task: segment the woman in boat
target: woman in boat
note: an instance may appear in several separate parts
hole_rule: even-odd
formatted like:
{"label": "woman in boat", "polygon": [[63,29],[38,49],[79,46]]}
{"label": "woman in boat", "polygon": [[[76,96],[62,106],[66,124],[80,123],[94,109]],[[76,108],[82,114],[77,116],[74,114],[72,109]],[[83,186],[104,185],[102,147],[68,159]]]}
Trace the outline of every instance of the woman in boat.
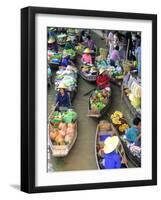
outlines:
{"label": "woman in boat", "polygon": [[58,47],[56,39],[54,37],[50,37],[48,41],[48,50],[52,50],[56,53],[58,53]]}
{"label": "woman in boat", "polygon": [[96,46],[94,40],[92,40],[90,35],[87,35],[86,41],[82,44],[84,45],[90,49],[90,50],[95,51],[96,50]]}
{"label": "woman in boat", "polygon": [[137,118],[134,118],[133,122],[133,126],[131,128],[127,129],[125,134],[126,138],[127,141],[131,143],[135,143],[135,145],[140,146],[141,144],[141,119],[139,117],[135,117]]}
{"label": "woman in boat", "polygon": [[120,61],[119,48],[119,46],[116,46],[112,51],[110,58],[110,65],[115,67],[116,62],[119,61]]}
{"label": "woman in boat", "polygon": [[100,69],[99,71],[99,75],[97,76],[96,81],[97,86],[101,89],[103,89],[107,87],[110,87],[109,81],[110,79],[106,72],[106,69]]}
{"label": "woman in boat", "polygon": [[104,145],[104,146],[103,150],[104,154],[103,158],[104,157],[102,161],[102,166],[103,164],[104,169],[112,169],[121,168],[121,160],[122,160],[120,155],[117,151],[117,148],[119,144],[119,140],[118,136],[111,136],[113,137],[109,137],[105,140]]}
{"label": "woman in boat", "polygon": [[60,107],[70,108],[71,104],[70,106],[70,98],[68,92],[66,90],[66,86],[64,84],[60,84],[58,88],[59,88],[59,92],[58,92],[56,100],[56,103],[57,107],[56,105],[56,110],[60,110]]}
{"label": "woman in boat", "polygon": [[92,65],[92,57],[90,53],[91,53],[89,48],[86,48],[83,53],[81,60],[83,64],[88,64]]}

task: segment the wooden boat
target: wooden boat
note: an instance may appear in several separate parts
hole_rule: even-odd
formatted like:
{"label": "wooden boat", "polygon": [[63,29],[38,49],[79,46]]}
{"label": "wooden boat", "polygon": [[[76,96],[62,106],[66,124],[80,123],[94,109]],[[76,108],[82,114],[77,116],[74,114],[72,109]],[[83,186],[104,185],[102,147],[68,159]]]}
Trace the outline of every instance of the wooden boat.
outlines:
{"label": "wooden boat", "polygon": [[[126,156],[130,163],[135,167],[140,167],[141,165],[141,158],[138,157],[132,153],[128,146],[129,146],[129,142],[125,139],[124,140],[124,136],[125,132],[121,132],[119,129],[119,126],[118,125],[114,125],[114,126],[116,129],[118,137],[119,137],[125,151]],[[124,118],[120,119],[121,122],[129,125],[126,119]]]}
{"label": "wooden boat", "polygon": [[64,157],[68,155],[74,144],[77,138],[77,122],[74,123],[76,124],[74,136],[71,143],[62,145],[58,145],[53,143],[50,138],[49,133],[48,136],[48,140],[49,146],[51,150],[52,154],[52,156],[57,157]]}
{"label": "wooden boat", "polygon": [[82,65],[80,65],[79,69],[79,73],[82,78],[87,81],[91,82],[95,82],[97,77],[98,73],[96,72],[92,74],[82,72]]}
{"label": "wooden boat", "polygon": [[[100,140],[100,138],[101,136],[106,137],[108,135],[117,135],[117,131],[114,126],[110,123],[111,125],[111,130],[107,131],[106,133],[104,132],[105,133],[100,132],[100,123],[102,122],[101,120],[97,126],[95,140],[95,152],[96,164],[98,169],[104,169],[102,162],[103,158],[100,154],[100,149],[102,149],[104,145],[104,142]],[[123,162],[124,160],[124,163],[122,163],[122,168],[128,168],[128,165],[125,152],[124,148],[120,139],[120,143],[118,147],[117,146],[117,151],[118,151],[122,159]],[[107,122],[109,123],[110,122],[106,121]]]}
{"label": "wooden boat", "polygon": [[74,122],[72,123],[75,124],[75,128],[74,135],[71,141],[72,142],[67,143],[63,142],[63,144],[57,144],[55,141],[53,142],[50,137],[50,131],[54,130],[53,129],[54,124],[50,121],[52,117],[52,113],[54,112],[51,112],[50,116],[49,114],[48,132],[48,144],[50,148],[52,155],[52,156],[57,157],[64,157],[68,155],[74,144],[77,138],[77,120]]}
{"label": "wooden boat", "polygon": [[133,116],[136,117],[136,116],[141,117],[141,112],[136,110],[137,109],[133,107],[127,95],[126,94],[124,89],[122,89],[122,98],[130,111]]}
{"label": "wooden boat", "polygon": [[141,158],[138,157],[132,153],[128,147],[128,144],[126,140],[124,139],[122,138],[124,137],[120,137],[120,139],[124,148],[127,159],[129,160],[134,167],[141,167]]}
{"label": "wooden boat", "polygon": [[90,117],[94,117],[99,118],[107,114],[107,112],[111,104],[111,95],[105,98],[106,102],[106,103],[105,107],[101,110],[97,112],[93,112],[91,108],[90,98],[92,97],[92,93],[89,98],[88,108],[88,112],[87,116]]}
{"label": "wooden boat", "polygon": [[91,82],[95,82],[96,80],[97,74],[95,75],[88,75],[87,73],[87,75],[84,73],[80,71],[79,73],[82,78],[87,81]]}

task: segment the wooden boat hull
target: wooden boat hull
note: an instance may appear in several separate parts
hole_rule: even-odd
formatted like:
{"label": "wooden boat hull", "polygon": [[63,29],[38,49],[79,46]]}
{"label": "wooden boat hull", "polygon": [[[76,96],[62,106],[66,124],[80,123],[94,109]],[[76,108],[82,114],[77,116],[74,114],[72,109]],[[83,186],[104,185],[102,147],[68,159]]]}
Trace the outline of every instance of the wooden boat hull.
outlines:
{"label": "wooden boat hull", "polygon": [[50,67],[56,70],[60,69],[59,68],[59,63],[49,63],[51,62],[48,63]]}
{"label": "wooden boat hull", "polygon": [[128,159],[129,161],[130,159],[130,161],[134,167],[141,167],[141,159],[140,159],[132,154],[130,150],[127,146],[123,139],[121,138],[120,137],[123,146],[125,150],[125,153]]}
{"label": "wooden boat hull", "polygon": [[79,72],[80,76],[85,80],[91,82],[95,82],[96,80],[97,75],[93,75],[87,76],[83,73],[81,72]]}
{"label": "wooden boat hull", "polygon": [[[98,169],[104,169],[102,162],[103,158],[99,155],[99,151],[98,153],[100,145],[103,145],[103,142],[100,142],[99,138],[100,134],[99,127],[100,122],[97,126],[95,138],[95,152],[96,164]],[[120,144],[118,148],[118,151],[121,157],[125,160],[127,160],[126,157],[125,151],[121,141],[120,139]],[[114,134],[117,135],[117,131],[113,125],[111,124],[112,125],[112,129],[115,130],[116,133]],[[128,168],[128,164],[127,163],[123,164],[127,167],[125,168]],[[108,135],[108,132],[107,133]]]}
{"label": "wooden boat hull", "polygon": [[92,113],[92,111],[90,109],[90,99],[91,95],[89,98],[88,111],[87,117],[88,115],[88,117],[92,117],[99,118],[107,114],[109,107],[110,109],[111,101],[111,96],[108,97],[107,103],[105,107],[98,113]]}
{"label": "wooden boat hull", "polygon": [[124,91],[121,92],[123,92],[122,96],[125,103],[129,109],[131,113],[134,117],[139,116],[137,117],[141,117],[141,113],[136,110],[131,104],[130,100],[129,99],[126,95]]}
{"label": "wooden boat hull", "polygon": [[[130,163],[135,167],[141,167],[141,159],[140,159],[136,156],[133,155],[129,148],[128,148],[126,143],[124,139],[123,138],[124,133],[121,133],[119,130],[117,125],[113,126],[116,128],[117,134],[120,139],[121,142],[125,151],[126,156]],[[128,124],[126,120],[127,119],[123,119],[123,123],[127,123]]]}
{"label": "wooden boat hull", "polygon": [[[76,123],[75,132],[73,139],[71,143],[66,145],[57,145],[53,144],[50,138],[49,134],[48,133],[49,138],[48,136],[48,142],[50,149],[52,153],[52,156],[55,157],[63,157],[67,156],[75,143],[75,142],[77,138],[77,122],[74,123]],[[49,128],[48,129],[49,131]]]}

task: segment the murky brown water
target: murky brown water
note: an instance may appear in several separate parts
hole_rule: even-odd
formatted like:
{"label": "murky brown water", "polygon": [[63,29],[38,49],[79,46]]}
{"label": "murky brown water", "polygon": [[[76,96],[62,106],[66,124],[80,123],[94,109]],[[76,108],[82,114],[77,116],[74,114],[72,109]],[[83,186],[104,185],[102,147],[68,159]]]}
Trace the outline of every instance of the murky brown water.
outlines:
{"label": "murky brown water", "polygon": [[[89,91],[93,88],[95,88],[95,84],[91,84],[80,77],[78,79],[78,92],[73,102],[74,107],[78,115],[78,136],[76,141],[73,147],[67,157],[61,158],[53,158],[49,153],[48,171],[57,171],[88,170],[97,169],[95,157],[95,139],[96,127],[98,123],[98,119],[92,118],[87,117],[88,103],[88,96],[84,96],[85,93]],[[127,120],[131,123],[132,116],[127,107],[121,99],[121,95],[120,88],[112,84],[112,103],[110,108],[108,114],[112,114],[114,111],[118,110],[122,112]],[[50,113],[52,104],[54,103],[54,86],[48,89],[48,112]],[[105,47],[103,39],[102,41],[98,35],[100,33],[98,32],[93,36],[99,47]]]}

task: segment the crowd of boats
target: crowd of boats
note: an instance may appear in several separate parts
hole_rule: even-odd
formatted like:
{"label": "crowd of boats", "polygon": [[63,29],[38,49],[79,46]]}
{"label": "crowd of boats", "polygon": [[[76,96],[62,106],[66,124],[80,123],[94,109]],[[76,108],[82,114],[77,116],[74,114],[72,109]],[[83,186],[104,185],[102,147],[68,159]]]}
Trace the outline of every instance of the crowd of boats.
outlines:
{"label": "crowd of boats", "polygon": [[[134,167],[141,167],[141,135],[139,131],[139,126],[141,126],[141,81],[138,75],[136,62],[127,58],[120,60],[111,60],[109,56],[109,52],[108,48],[98,48],[92,38],[92,31],[67,28],[55,28],[49,27],[48,32],[48,87],[55,86],[55,103],[53,99],[53,105],[51,111],[48,116],[48,139],[50,150],[54,157],[63,157],[68,155],[77,138],[77,127],[78,123],[77,114],[72,104],[72,102],[78,90],[78,75],[86,81],[95,83],[95,88],[85,94],[88,102],[87,117],[95,118],[99,118],[107,116],[107,119],[101,120],[97,126],[95,141],[95,152],[96,162],[99,169],[128,168],[130,163]],[[112,102],[112,93],[111,84],[115,84],[120,88],[122,96],[120,97],[124,100],[134,117],[133,124],[129,124],[120,111],[116,111],[109,117],[108,110]],[[138,137],[136,141],[131,139],[134,133]],[[127,46],[127,56],[128,52],[129,40]],[[133,128],[137,128],[136,132],[134,132]]]}

